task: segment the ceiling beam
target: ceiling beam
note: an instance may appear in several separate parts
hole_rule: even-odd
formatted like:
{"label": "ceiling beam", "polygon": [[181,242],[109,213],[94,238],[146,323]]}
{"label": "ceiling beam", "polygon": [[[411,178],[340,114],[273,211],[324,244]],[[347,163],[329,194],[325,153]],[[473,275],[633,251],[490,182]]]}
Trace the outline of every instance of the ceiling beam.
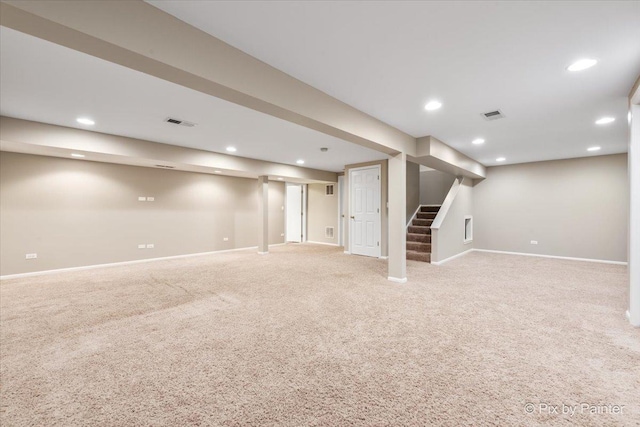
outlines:
{"label": "ceiling beam", "polygon": [[416,156],[412,156],[410,160],[416,163],[441,171],[450,173],[457,176],[465,176],[474,179],[482,179],[486,177],[486,168],[481,164],[449,146],[437,139],[431,136],[428,136],[417,139]]}
{"label": "ceiling beam", "polygon": [[252,159],[137,139],[77,129],[0,116],[0,150],[13,152],[69,158],[72,152],[87,155],[84,160],[152,167],[159,165],[170,166],[178,170],[213,174],[217,170],[225,175],[252,178],[265,175],[274,179],[281,178],[293,182],[337,182],[337,173]]}
{"label": "ceiling beam", "polygon": [[142,1],[49,1],[5,1],[1,2],[0,19],[2,25],[105,60],[289,121],[356,144],[392,155],[400,152],[415,153],[415,138],[320,91]]}

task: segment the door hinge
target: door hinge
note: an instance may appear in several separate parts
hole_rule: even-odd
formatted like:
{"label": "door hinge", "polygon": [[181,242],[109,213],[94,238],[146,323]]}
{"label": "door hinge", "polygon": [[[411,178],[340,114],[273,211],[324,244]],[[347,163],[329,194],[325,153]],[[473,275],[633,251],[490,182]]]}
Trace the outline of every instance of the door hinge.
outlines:
{"label": "door hinge", "polygon": [[381,212],[380,211],[379,207],[377,210],[377,213]]}
{"label": "door hinge", "polygon": [[380,242],[377,242],[377,246],[380,246]]}
{"label": "door hinge", "polygon": [[380,180],[380,176],[378,174],[377,179]]}

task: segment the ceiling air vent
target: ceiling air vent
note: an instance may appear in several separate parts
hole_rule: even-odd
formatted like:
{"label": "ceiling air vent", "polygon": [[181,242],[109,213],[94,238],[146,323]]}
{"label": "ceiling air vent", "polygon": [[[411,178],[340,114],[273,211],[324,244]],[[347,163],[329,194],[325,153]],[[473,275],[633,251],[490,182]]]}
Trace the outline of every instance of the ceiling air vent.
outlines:
{"label": "ceiling air vent", "polygon": [[159,168],[169,169],[173,169],[175,168],[174,166],[166,165],[156,164],[158,165],[154,165]]}
{"label": "ceiling air vent", "polygon": [[494,110],[496,111],[487,112],[482,114],[485,120],[495,120],[499,119],[504,118],[504,116],[502,112],[498,110]]}
{"label": "ceiling air vent", "polygon": [[165,122],[174,124],[189,127],[193,127],[197,125],[194,123],[170,117],[165,119]]}

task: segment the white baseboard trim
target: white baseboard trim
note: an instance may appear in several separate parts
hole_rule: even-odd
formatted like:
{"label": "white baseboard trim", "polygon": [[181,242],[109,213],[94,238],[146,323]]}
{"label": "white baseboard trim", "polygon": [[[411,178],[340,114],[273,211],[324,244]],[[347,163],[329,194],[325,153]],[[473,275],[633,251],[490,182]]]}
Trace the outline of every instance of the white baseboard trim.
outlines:
{"label": "white baseboard trim", "polygon": [[435,262],[433,261],[430,263],[433,265],[437,265],[435,266],[441,265],[454,259],[465,255],[475,250],[473,249],[468,249],[468,250],[452,256],[443,260]]}
{"label": "white baseboard trim", "polygon": [[388,280],[395,283],[401,283],[399,284],[405,283],[407,282],[407,278],[397,278],[389,276],[388,275]]}
{"label": "white baseboard trim", "polygon": [[382,256],[378,257],[379,259],[386,260],[388,259],[388,256]]}
{"label": "white baseboard trim", "polygon": [[331,246],[339,246],[338,244],[334,243],[320,242],[307,240],[305,243],[314,244],[324,245]]}
{"label": "white baseboard trim", "polygon": [[344,254],[351,255],[351,252],[346,250],[345,249]]}
{"label": "white baseboard trim", "polygon": [[594,259],[582,258],[570,257],[558,256],[539,254],[528,253],[514,252],[494,250],[480,249],[474,249],[474,251],[482,252],[503,254],[525,256],[558,259],[575,261],[590,262],[619,265],[627,265],[627,262]]}
{"label": "white baseboard trim", "polygon": [[[257,250],[257,246],[248,247],[225,250],[197,253],[171,256],[119,262],[73,267],[49,270],[0,276],[0,280],[4,280],[45,275],[94,269],[131,265],[135,264],[159,261],[186,258],[210,255],[249,250]],[[269,247],[280,246],[286,245],[286,243],[281,243],[277,244],[269,245]]]}
{"label": "white baseboard trim", "polygon": [[640,323],[636,324],[633,323],[631,319],[631,314],[629,310],[627,310],[625,314],[627,319],[633,327],[640,328]]}

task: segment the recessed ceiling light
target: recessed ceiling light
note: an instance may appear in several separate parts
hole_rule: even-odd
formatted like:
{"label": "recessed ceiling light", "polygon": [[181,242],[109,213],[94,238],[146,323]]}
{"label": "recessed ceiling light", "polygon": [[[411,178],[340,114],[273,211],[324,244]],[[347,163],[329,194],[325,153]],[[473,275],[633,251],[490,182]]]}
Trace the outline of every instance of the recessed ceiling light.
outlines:
{"label": "recessed ceiling light", "polygon": [[500,157],[496,158],[496,161],[498,162],[502,162],[506,160],[506,158],[504,157]]}
{"label": "recessed ceiling light", "polygon": [[589,147],[587,150],[591,152],[598,151],[602,148],[599,146],[595,146],[593,147]]}
{"label": "recessed ceiling light", "polygon": [[72,153],[71,156],[77,158],[85,158],[85,155],[76,153]]}
{"label": "recessed ceiling light", "polygon": [[441,108],[442,104],[442,103],[438,101],[432,100],[427,103],[424,108],[428,111],[433,111],[438,109]]}
{"label": "recessed ceiling light", "polygon": [[598,119],[595,123],[599,125],[602,125],[611,123],[615,121],[615,118],[611,117],[605,117]]}
{"label": "recessed ceiling light", "polygon": [[477,138],[472,141],[472,144],[479,145],[484,143],[485,141],[485,140],[481,138]]}
{"label": "recessed ceiling light", "polygon": [[222,172],[218,170],[215,170],[214,173],[219,174],[223,173]]}
{"label": "recessed ceiling light", "polygon": [[586,58],[585,59],[581,59],[575,62],[568,67],[567,68],[568,71],[581,71],[592,67],[596,65],[598,61],[594,59],[590,59]]}
{"label": "recessed ceiling light", "polygon": [[295,162],[300,165],[301,165],[305,163],[305,161],[301,159],[300,159]]}
{"label": "recessed ceiling light", "polygon": [[76,119],[77,122],[84,125],[94,125],[95,123],[94,121],[88,118],[84,117],[80,117]]}
{"label": "recessed ceiling light", "polygon": [[237,150],[236,148],[232,146],[228,146],[227,148],[226,146],[226,151],[231,152],[236,152]]}

